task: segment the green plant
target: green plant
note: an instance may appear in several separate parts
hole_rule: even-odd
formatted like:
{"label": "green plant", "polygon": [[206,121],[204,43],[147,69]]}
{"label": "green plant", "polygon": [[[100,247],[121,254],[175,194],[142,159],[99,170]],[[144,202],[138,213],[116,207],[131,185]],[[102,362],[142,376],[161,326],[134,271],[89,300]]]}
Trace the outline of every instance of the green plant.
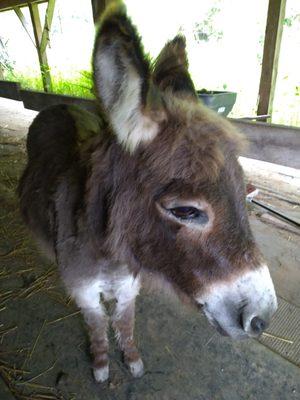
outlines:
{"label": "green plant", "polygon": [[[52,85],[52,89],[53,93],[62,94],[81,97],[89,98],[93,98],[94,96],[92,89],[92,79],[90,71],[82,70],[72,76],[67,75],[62,73],[56,73],[52,71],[51,75]],[[34,90],[43,91],[43,86],[41,76],[39,72],[31,71],[27,71],[27,73],[23,73],[16,71],[10,70],[5,75],[5,79],[11,81],[18,81],[23,89],[29,89]]]}

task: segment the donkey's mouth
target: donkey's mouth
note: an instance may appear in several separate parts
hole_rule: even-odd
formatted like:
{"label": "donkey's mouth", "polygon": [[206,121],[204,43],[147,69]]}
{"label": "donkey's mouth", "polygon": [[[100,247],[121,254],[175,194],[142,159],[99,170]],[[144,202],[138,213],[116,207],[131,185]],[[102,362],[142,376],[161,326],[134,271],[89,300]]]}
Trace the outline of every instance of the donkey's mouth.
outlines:
{"label": "donkey's mouth", "polygon": [[213,319],[212,318],[211,322],[214,327],[215,327],[218,332],[219,333],[223,336],[228,336],[226,337],[231,336],[225,331],[227,330],[224,330],[218,322],[217,320]]}
{"label": "donkey's mouth", "polygon": [[228,326],[221,325],[221,323],[204,307],[204,313],[207,318],[209,322],[217,331],[219,333],[223,336],[230,337],[236,340],[241,340],[248,339],[249,335],[240,327],[236,326],[228,321],[229,322]]}
{"label": "donkey's mouth", "polygon": [[233,327],[235,328],[231,329],[229,327],[228,331],[220,325],[220,324],[216,319],[212,318],[210,318],[209,321],[212,325],[217,331],[219,333],[223,336],[228,337],[230,337],[236,340],[242,340],[249,339],[249,335],[245,332],[240,329]]}

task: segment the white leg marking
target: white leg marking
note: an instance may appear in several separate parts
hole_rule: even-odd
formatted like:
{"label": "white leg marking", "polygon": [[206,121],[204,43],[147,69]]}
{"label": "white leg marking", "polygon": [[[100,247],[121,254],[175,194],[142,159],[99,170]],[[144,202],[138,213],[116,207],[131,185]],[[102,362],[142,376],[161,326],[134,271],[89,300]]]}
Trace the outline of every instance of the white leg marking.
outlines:
{"label": "white leg marking", "polygon": [[100,303],[100,294],[99,283],[98,281],[94,282],[94,283],[73,289],[71,293],[73,298],[74,298],[78,306],[83,309],[87,309],[91,308],[94,309],[103,308],[103,307]]}
{"label": "white leg marking", "polygon": [[108,365],[101,368],[94,368],[93,371],[94,377],[97,383],[98,382],[103,382],[107,380],[109,376],[109,369]]}
{"label": "white leg marking", "polygon": [[129,304],[134,301],[139,292],[140,288],[140,281],[139,277],[134,278],[132,275],[127,275],[124,279],[120,280],[116,286],[115,291],[115,296],[117,300],[116,309],[114,315],[114,319],[120,318],[122,314]]}
{"label": "white leg marking", "polygon": [[84,287],[73,289],[73,295],[79,307],[81,307],[82,313],[89,328],[89,332],[91,345],[91,350],[94,360],[94,367],[93,371],[96,382],[103,382],[108,379],[109,373],[109,369],[107,355],[108,350],[107,329],[107,324],[108,320],[106,314],[105,309],[102,303],[100,303],[100,296],[99,281]]}
{"label": "white leg marking", "polygon": [[144,373],[144,367],[143,362],[140,358],[139,360],[132,362],[129,363],[128,366],[131,373],[133,377],[137,378],[141,377]]}
{"label": "white leg marking", "polygon": [[138,377],[142,376],[144,372],[143,363],[136,348],[133,337],[134,325],[135,304],[135,300],[140,288],[140,281],[138,277],[134,279],[132,275],[130,275],[121,281],[116,293],[117,302],[113,317],[113,326],[120,346],[124,354],[125,361],[131,373],[134,377]]}

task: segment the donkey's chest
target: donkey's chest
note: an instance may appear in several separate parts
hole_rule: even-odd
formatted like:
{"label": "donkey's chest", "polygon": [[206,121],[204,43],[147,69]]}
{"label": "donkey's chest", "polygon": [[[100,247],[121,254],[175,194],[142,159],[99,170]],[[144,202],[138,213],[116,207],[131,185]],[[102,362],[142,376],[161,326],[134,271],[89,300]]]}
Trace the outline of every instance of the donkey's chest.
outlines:
{"label": "donkey's chest", "polygon": [[129,271],[126,265],[122,266],[119,266],[113,271],[101,273],[97,278],[94,283],[97,287],[100,293],[106,301],[113,299],[117,299],[122,302],[126,302],[127,299],[135,297],[138,293],[140,288],[140,283],[139,279],[134,277]]}

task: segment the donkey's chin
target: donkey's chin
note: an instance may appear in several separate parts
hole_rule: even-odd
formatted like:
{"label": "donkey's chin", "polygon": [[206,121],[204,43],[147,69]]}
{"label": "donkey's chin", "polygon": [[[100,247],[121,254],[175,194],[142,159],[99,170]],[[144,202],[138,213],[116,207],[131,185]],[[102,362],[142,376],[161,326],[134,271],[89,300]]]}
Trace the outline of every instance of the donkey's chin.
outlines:
{"label": "donkey's chin", "polygon": [[204,309],[203,311],[207,318],[209,322],[222,336],[229,337],[235,340],[242,340],[247,339],[251,336],[247,333],[242,329],[237,326],[232,325],[226,326],[225,326],[218,321],[218,320],[214,318]]}

